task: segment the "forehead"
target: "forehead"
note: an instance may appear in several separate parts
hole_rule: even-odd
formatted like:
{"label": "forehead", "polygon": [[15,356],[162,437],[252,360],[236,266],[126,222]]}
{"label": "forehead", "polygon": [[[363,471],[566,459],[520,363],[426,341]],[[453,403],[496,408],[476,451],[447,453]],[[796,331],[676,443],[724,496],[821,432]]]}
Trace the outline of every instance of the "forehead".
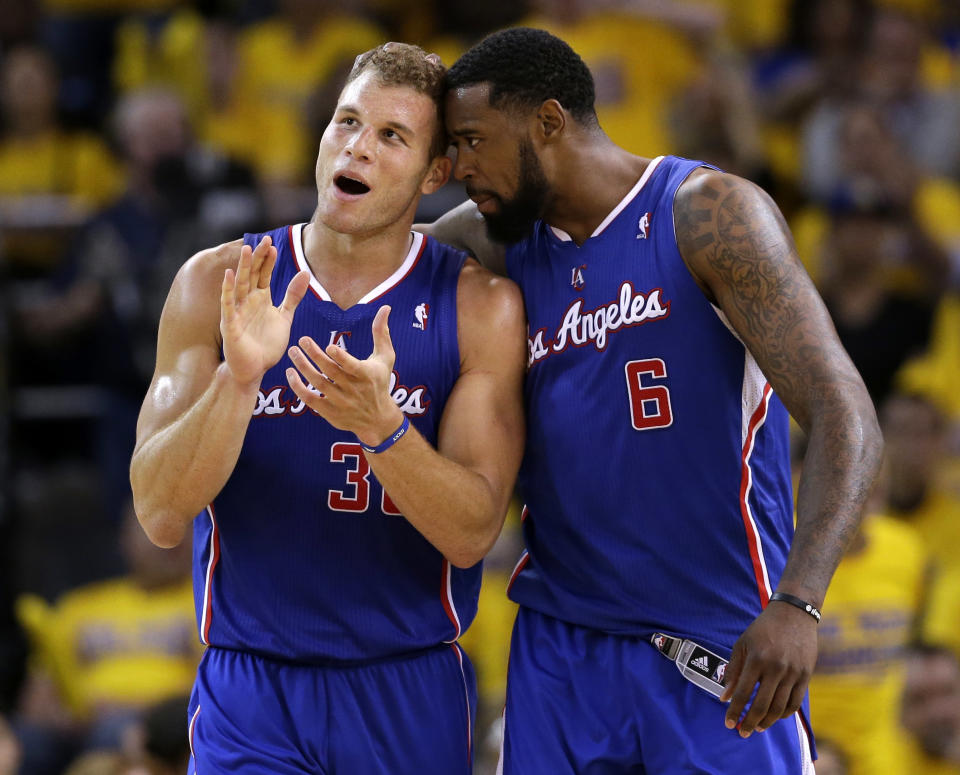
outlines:
{"label": "forehead", "polygon": [[383,84],[374,70],[368,70],[352,81],[346,84],[338,99],[337,110],[349,110],[359,114],[368,121],[398,124],[418,132],[422,131],[433,133],[437,117],[437,106],[429,96],[409,86]]}
{"label": "forehead", "polygon": [[516,118],[490,104],[491,84],[484,83],[453,89],[448,92],[446,99],[446,117],[448,130],[454,135],[474,129],[494,129],[502,131],[516,128],[518,123]]}

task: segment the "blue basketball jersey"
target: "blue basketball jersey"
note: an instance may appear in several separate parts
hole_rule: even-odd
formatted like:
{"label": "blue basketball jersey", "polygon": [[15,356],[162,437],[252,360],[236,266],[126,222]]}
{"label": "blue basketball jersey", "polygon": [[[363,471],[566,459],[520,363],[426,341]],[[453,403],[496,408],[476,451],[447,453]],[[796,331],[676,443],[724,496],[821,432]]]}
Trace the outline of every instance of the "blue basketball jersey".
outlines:
{"label": "blue basketball jersey", "polygon": [[[194,582],[198,624],[203,643],[306,663],[347,662],[382,658],[456,640],[474,618],[481,575],[480,564],[466,571],[453,567],[399,512],[372,473],[355,435],[335,428],[304,405],[288,385],[284,371],[292,364],[287,354],[265,374],[237,465],[222,491],[194,521]],[[427,441],[435,445],[444,404],[460,372],[455,292],[465,256],[415,232],[411,248],[399,270],[348,310],[339,308],[314,276],[293,320],[290,344],[307,334],[323,347],[337,342],[358,359],[368,358],[373,348],[371,323],[381,305],[391,305],[390,332],[397,356],[390,387],[393,399]],[[268,232],[279,254],[270,287],[275,305],[280,303],[292,276],[307,266],[302,247],[302,224]],[[247,234],[244,243],[255,246],[262,236]]]}
{"label": "blue basketball jersey", "polygon": [[677,249],[672,207],[678,186],[701,162],[662,156],[652,162],[634,188],[582,246],[541,221],[527,240],[507,250],[508,272],[523,290],[529,322],[528,441],[519,483],[526,502],[523,526],[526,548],[514,573],[509,596],[516,602],[565,621],[614,633],[645,634],[656,631],[685,636],[726,652],[765,605],[782,572],[794,527],[789,461],[788,416],[746,348],[696,284]]}

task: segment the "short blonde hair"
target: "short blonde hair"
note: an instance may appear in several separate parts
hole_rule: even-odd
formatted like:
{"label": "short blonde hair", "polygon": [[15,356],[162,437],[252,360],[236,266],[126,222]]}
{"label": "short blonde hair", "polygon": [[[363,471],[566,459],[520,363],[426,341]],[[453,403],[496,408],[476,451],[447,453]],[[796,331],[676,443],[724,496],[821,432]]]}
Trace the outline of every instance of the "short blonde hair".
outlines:
{"label": "short blonde hair", "polygon": [[445,130],[443,109],[446,77],[446,69],[437,54],[429,54],[417,45],[395,42],[388,42],[357,56],[346,81],[347,85],[371,68],[375,72],[379,82],[386,86],[406,86],[432,99],[436,108],[437,125],[430,149],[431,159],[445,154],[449,143]]}

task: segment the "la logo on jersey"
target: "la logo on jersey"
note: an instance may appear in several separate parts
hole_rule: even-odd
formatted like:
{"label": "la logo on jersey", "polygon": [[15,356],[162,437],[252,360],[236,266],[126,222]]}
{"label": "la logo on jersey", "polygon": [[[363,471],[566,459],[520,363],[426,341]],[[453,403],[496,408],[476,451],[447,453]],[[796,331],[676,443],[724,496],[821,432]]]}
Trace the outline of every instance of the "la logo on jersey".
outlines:
{"label": "la logo on jersey", "polygon": [[571,277],[571,285],[574,289],[579,290],[585,286],[584,271],[586,269],[586,265],[580,265],[580,266],[572,268]]}
{"label": "la logo on jersey", "polygon": [[651,222],[652,214],[649,212],[645,212],[638,221],[638,233],[636,239],[647,239],[649,235],[649,230],[651,226]]}
{"label": "la logo on jersey", "polygon": [[346,342],[351,335],[351,331],[339,331],[333,330],[330,334],[328,345],[335,345],[344,350],[348,350]]}
{"label": "la logo on jersey", "polygon": [[424,302],[418,304],[414,311],[414,315],[415,319],[412,325],[413,328],[425,331],[427,327],[429,312],[429,304]]}

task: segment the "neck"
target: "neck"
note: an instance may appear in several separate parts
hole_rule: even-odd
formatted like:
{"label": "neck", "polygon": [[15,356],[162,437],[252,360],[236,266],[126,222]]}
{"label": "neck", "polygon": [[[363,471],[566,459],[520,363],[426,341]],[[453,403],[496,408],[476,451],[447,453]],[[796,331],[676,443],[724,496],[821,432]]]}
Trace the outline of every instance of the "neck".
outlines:
{"label": "neck", "polygon": [[545,216],[546,223],[566,232],[578,244],[582,244],[636,184],[651,160],[636,156],[614,144],[601,130],[594,133],[585,131],[572,138],[569,147],[563,149],[553,180],[561,181],[553,190],[553,196]]}
{"label": "neck", "polygon": [[315,215],[303,232],[304,254],[311,271],[338,306],[345,309],[353,305],[367,293],[389,277],[401,265],[409,250],[412,238],[410,232],[411,223],[404,219],[388,228],[371,234],[345,234],[337,232],[320,222]]}

